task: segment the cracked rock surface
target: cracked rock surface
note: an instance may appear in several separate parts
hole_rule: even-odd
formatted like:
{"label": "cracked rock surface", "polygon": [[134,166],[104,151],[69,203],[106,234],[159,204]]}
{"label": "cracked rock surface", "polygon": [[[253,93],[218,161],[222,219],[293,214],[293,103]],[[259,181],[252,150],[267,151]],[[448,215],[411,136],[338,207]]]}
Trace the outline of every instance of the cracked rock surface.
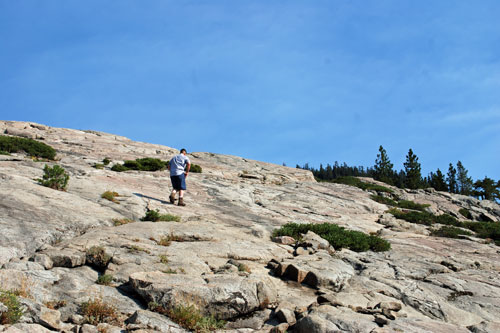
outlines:
{"label": "cracked rock surface", "polygon": [[[500,327],[500,247],[482,240],[429,237],[429,228],[396,219],[386,212],[389,207],[371,200],[369,192],[345,185],[316,182],[310,172],[233,156],[199,152],[189,154],[191,161],[203,167],[203,174],[189,173],[185,208],[169,204],[170,179],[167,171],[148,172],[130,171],[120,173],[109,170],[113,164],[145,157],[167,160],[178,152],[174,148],[138,142],[107,133],[56,128],[27,122],[0,121],[0,133],[37,139],[55,148],[58,161],[38,162],[21,153],[0,156],[0,289],[26,291],[19,298],[25,309],[21,322],[12,326],[0,325],[0,332],[95,332],[106,329],[110,332],[185,332],[164,313],[180,305],[193,305],[203,314],[226,320],[226,331],[235,332],[493,332]],[[345,249],[335,249],[315,234],[309,233],[298,243],[285,237],[271,240],[272,231],[289,222],[302,223],[335,223],[348,229],[378,234],[391,243],[391,251],[358,253]],[[429,205],[430,212],[460,217],[460,208],[467,208],[475,219],[500,222],[500,205],[463,196],[427,190],[408,191],[394,188],[399,198]],[[99,298],[115,307],[119,320],[109,324],[89,325],[81,313],[81,303]],[[61,165],[71,175],[66,193],[38,185],[35,179],[41,177],[45,163]],[[180,216],[180,222],[140,222],[147,209]],[[100,198],[104,191],[118,192],[117,203]],[[92,166],[106,158],[113,162],[100,170]],[[103,275],[112,275],[112,280],[106,284],[95,283]],[[159,314],[148,310],[148,304],[167,311]],[[89,256],[90,248],[102,249],[98,257]],[[116,226],[116,220],[130,222]]]}

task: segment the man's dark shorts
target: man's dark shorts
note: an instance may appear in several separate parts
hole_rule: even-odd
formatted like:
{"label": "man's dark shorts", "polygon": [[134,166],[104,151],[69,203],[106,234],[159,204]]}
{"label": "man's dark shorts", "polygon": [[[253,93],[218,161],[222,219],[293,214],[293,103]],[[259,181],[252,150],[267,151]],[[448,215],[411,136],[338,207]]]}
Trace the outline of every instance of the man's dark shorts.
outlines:
{"label": "man's dark shorts", "polygon": [[186,174],[182,174],[178,176],[171,176],[171,180],[173,188],[178,191],[179,190],[186,190],[185,175]]}

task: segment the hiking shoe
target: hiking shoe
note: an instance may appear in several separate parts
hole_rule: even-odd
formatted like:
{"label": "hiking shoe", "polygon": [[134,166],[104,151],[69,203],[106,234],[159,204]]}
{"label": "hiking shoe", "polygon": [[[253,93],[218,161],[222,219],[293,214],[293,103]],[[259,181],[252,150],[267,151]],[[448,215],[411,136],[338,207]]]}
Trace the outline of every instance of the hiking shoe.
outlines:
{"label": "hiking shoe", "polygon": [[178,205],[179,206],[186,206],[186,205],[183,200],[183,198],[179,198]]}
{"label": "hiking shoe", "polygon": [[174,204],[176,199],[175,200],[175,195],[171,194],[169,197],[170,203],[173,204]]}

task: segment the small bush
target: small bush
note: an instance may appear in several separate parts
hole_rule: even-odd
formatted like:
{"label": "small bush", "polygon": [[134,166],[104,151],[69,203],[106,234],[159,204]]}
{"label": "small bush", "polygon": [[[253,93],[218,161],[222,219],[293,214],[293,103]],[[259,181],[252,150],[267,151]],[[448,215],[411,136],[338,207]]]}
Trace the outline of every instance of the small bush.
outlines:
{"label": "small bush", "polygon": [[434,217],[434,222],[446,225],[450,225],[458,227],[463,227],[463,223],[459,221],[454,217],[448,214],[443,214]]}
{"label": "small bush", "polygon": [[91,248],[87,249],[86,254],[86,259],[87,263],[99,269],[103,269],[106,268],[112,257],[107,254],[106,255],[105,249],[101,246],[92,246]]}
{"label": "small bush", "polygon": [[83,303],[80,306],[80,311],[84,318],[85,322],[92,325],[96,325],[100,323],[119,324],[119,318],[117,310],[115,307],[104,302],[101,298],[96,298]]}
{"label": "small bush", "polygon": [[190,168],[190,172],[197,173],[202,173],[202,167],[196,164],[191,164]]}
{"label": "small bush", "polygon": [[383,186],[364,182],[359,179],[355,177],[349,176],[345,176],[347,177],[340,177],[333,180],[331,181],[334,183],[343,184],[357,187],[364,190],[371,190],[379,192],[393,193],[393,190]]}
{"label": "small bush", "polygon": [[45,306],[50,309],[54,310],[58,310],[58,309],[63,307],[66,306],[67,302],[64,300],[61,300],[57,301],[49,301],[44,303]]}
{"label": "small bush", "polygon": [[107,157],[105,158],[104,158],[102,162],[103,162],[104,165],[109,165],[111,163],[111,159]]}
{"label": "small bush", "polygon": [[0,155],[9,155],[11,154],[5,151],[0,150]]}
{"label": "small bush", "polygon": [[172,241],[182,242],[184,240],[182,237],[174,235],[173,233],[168,234],[170,235],[162,236],[159,241],[151,237],[151,240],[154,240],[158,245],[165,246],[170,246]]}
{"label": "small bush", "polygon": [[119,203],[115,198],[119,196],[120,195],[116,192],[110,191],[105,191],[105,192],[101,194],[101,198],[102,198],[106,199],[115,203]]}
{"label": "small bush", "polygon": [[404,200],[402,200],[398,202],[397,206],[400,208],[416,210],[421,211],[425,211],[425,208],[430,207],[430,204],[419,204],[412,201]]}
{"label": "small bush", "polygon": [[169,261],[167,255],[159,255],[160,262],[163,264],[167,264]]}
{"label": "small bush", "polygon": [[3,290],[0,289],[0,303],[7,307],[7,312],[0,312],[0,325],[9,325],[14,324],[19,321],[23,314],[23,311],[21,305],[15,292]]}
{"label": "small bush", "polygon": [[128,171],[129,169],[120,164],[116,164],[110,169],[113,171],[117,172],[121,172]]}
{"label": "small bush", "polygon": [[203,316],[200,312],[195,306],[191,305],[188,306],[180,305],[168,310],[167,309],[167,314],[170,319],[186,329],[191,330],[198,332],[202,332],[213,331],[224,328],[225,322],[221,320],[217,320],[214,316]]}
{"label": "small bush", "polygon": [[151,171],[164,170],[166,167],[166,163],[158,159],[154,158],[143,158],[141,159],[137,159],[136,162],[138,162],[139,166],[139,170],[146,171]]}
{"label": "small bush", "polygon": [[128,248],[128,252],[131,253],[135,253],[144,252],[148,254],[150,254],[150,251],[139,246],[135,245],[130,245],[132,246],[127,246]]}
{"label": "small bush", "polygon": [[494,241],[498,245],[500,245],[500,222],[464,222],[465,227],[475,232],[477,237],[485,239],[490,239]]}
{"label": "small bush", "polygon": [[399,219],[403,219],[404,220],[412,223],[421,224],[429,226],[434,222],[434,215],[430,213],[425,212],[407,211],[402,211],[398,209],[394,208],[393,208],[388,211],[388,212],[392,214],[394,216]]}
{"label": "small bush", "polygon": [[123,218],[121,219],[112,219],[114,226],[118,226],[134,222],[135,221],[127,218]]}
{"label": "small bush", "polygon": [[125,161],[123,165],[119,164],[115,164],[110,170],[120,172],[129,170],[148,171],[153,171],[164,170],[166,167],[166,162],[160,160],[155,158],[141,158],[143,159],[129,160]]}
{"label": "small bush", "polygon": [[461,234],[462,235],[472,235],[472,233],[468,231],[456,227],[450,226],[443,226],[439,229],[433,230],[431,233],[432,236],[442,237],[453,238],[459,238]]}
{"label": "small bush", "polygon": [[93,165],[94,168],[99,169],[104,169],[104,165],[102,164],[97,163]]}
{"label": "small bush", "polygon": [[42,185],[54,189],[58,190],[65,191],[69,180],[69,175],[65,172],[64,168],[60,167],[59,165],[55,165],[51,168],[46,164],[44,168],[44,174],[42,179],[37,179],[37,182]]}
{"label": "small bush", "polygon": [[32,139],[23,138],[6,136],[0,135],[0,150],[9,153],[15,153],[20,151],[24,151],[28,155],[39,158],[43,158],[51,160],[55,160],[54,159],[56,155],[56,151],[51,147],[41,142],[36,141]]}
{"label": "small bush", "polygon": [[140,165],[137,161],[133,160],[126,160],[123,165],[126,168],[130,170],[140,170]]}
{"label": "small bush", "polygon": [[237,267],[239,272],[244,272],[251,273],[251,271],[249,267],[245,264],[241,263],[239,263]]}
{"label": "small bush", "polygon": [[397,206],[397,202],[389,198],[383,196],[377,195],[371,195],[371,199],[377,202],[388,205],[389,206]]}
{"label": "small bush", "polygon": [[178,216],[170,214],[160,214],[158,210],[148,210],[143,218],[141,218],[141,221],[153,221],[151,222],[167,221],[165,222],[171,221],[180,222],[181,218]]}
{"label": "small bush", "polygon": [[390,243],[387,241],[375,235],[370,235],[369,243],[370,245],[370,249],[375,252],[384,252],[390,250]]}
{"label": "small bush", "polygon": [[104,274],[99,276],[96,282],[98,284],[109,286],[112,282],[113,278],[113,276],[109,274]]}
{"label": "small bush", "polygon": [[461,208],[460,210],[459,208],[459,213],[463,216],[469,220],[472,220],[472,216],[471,212],[467,209],[465,208]]}
{"label": "small bush", "polygon": [[357,252],[361,252],[370,250],[375,251],[386,251],[390,249],[390,243],[379,237],[362,233],[363,232],[346,230],[344,228],[334,224],[329,223],[317,224],[303,224],[289,223],[273,231],[273,237],[282,236],[290,236],[296,239],[300,239],[300,235],[306,233],[310,230],[327,240],[334,248],[347,248]]}

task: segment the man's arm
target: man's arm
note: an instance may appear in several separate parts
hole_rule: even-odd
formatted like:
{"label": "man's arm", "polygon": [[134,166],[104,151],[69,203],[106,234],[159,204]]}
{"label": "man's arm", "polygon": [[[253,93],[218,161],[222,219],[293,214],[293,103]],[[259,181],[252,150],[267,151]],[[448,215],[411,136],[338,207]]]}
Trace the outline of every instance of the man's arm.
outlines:
{"label": "man's arm", "polygon": [[187,162],[186,170],[185,171],[185,175],[187,176],[189,172],[191,164],[190,162]]}

